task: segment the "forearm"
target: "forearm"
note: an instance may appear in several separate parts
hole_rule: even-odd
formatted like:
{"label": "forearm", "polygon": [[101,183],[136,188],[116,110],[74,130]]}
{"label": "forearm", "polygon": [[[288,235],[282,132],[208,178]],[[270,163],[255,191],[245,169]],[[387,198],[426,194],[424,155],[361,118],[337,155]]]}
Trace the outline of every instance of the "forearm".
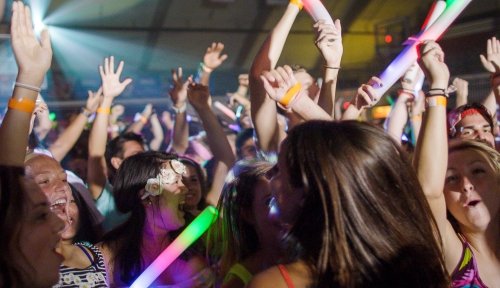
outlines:
{"label": "forearm", "polygon": [[182,112],[176,113],[175,117],[174,128],[172,131],[172,141],[171,150],[180,155],[184,154],[188,147],[189,128],[187,120],[187,116],[186,111]]}
{"label": "forearm", "polygon": [[37,113],[38,124],[34,129],[35,133],[37,134],[38,138],[42,140],[45,139],[45,138],[52,128],[52,122],[49,117],[49,112],[47,111],[42,112],[44,113],[39,113],[39,116]]}
{"label": "forearm", "polygon": [[344,120],[357,120],[363,111],[363,108],[358,109],[354,104],[350,104],[346,110],[343,114],[341,119]]}
{"label": "forearm", "polygon": [[319,106],[302,90],[301,94],[294,97],[298,97],[296,101],[293,105],[292,110],[299,115],[306,121],[311,120],[333,120],[331,116],[324,110]]}
{"label": "forearm", "polygon": [[89,137],[89,157],[104,157],[107,141],[108,134],[107,130],[109,123],[109,113],[103,113],[106,109],[110,109],[113,99],[111,98],[104,98],[102,103],[100,106],[101,112],[96,113],[96,115]]}
{"label": "forearm", "polygon": [[[325,68],[324,77],[318,101],[318,105],[325,111],[330,114],[332,118],[335,118],[335,108],[334,110],[335,96],[339,69]],[[340,60],[339,63],[328,64],[325,66],[332,67],[340,67]]]}
{"label": "forearm", "polygon": [[401,145],[401,139],[403,131],[408,119],[408,112],[406,102],[407,101],[402,99],[402,95],[400,95],[397,100],[392,109],[388,118],[387,127],[387,133],[391,136]]}
{"label": "forearm", "polygon": [[54,143],[50,145],[49,149],[52,154],[54,159],[61,161],[76,143],[87,123],[88,118],[81,112],[74,121],[62,132]]}
{"label": "forearm", "polygon": [[[9,108],[0,127],[0,139],[4,139],[0,143],[0,163],[4,165],[23,166],[26,153],[26,148],[28,144],[28,136],[30,127],[31,113]],[[34,73],[19,73],[15,81],[37,87],[41,86],[43,80],[44,74]],[[38,93],[34,91],[16,86],[11,97],[18,100],[22,99],[35,103]]]}
{"label": "forearm", "polygon": [[496,98],[494,90],[492,90],[485,99],[484,99],[482,104],[487,108],[491,115],[495,115],[497,103]]}
{"label": "forearm", "polygon": [[213,112],[210,110],[210,106],[205,108],[197,111],[202,121],[204,129],[206,132],[208,145],[215,159],[221,162],[223,162],[228,169],[234,164],[235,160],[235,156],[232,152],[232,149],[222,128]]}
{"label": "forearm", "polygon": [[446,128],[446,105],[439,105],[432,107],[427,107],[424,117],[415,153],[414,162],[418,177],[424,192],[428,198],[436,198],[442,196],[448,160],[448,148]]}
{"label": "forearm", "polygon": [[150,149],[154,151],[158,151],[164,138],[164,135],[162,127],[157,117],[153,115],[153,116],[150,121],[151,125],[151,130],[154,136],[154,137],[150,142]]}

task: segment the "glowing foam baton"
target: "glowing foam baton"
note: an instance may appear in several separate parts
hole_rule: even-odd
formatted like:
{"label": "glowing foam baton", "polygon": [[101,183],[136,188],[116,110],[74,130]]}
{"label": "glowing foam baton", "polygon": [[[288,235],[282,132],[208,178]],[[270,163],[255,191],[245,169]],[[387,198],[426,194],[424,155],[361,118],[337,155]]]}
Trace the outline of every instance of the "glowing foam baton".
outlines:
{"label": "glowing foam baton", "polygon": [[[427,30],[438,18],[446,8],[446,2],[443,0],[437,0],[433,5],[424,22],[422,26],[421,31]],[[413,76],[411,80],[415,83],[414,88],[414,95],[418,98],[418,93],[422,88],[425,78],[423,71],[419,67]],[[418,65],[415,61],[415,63],[418,68]]]}
{"label": "glowing foam baton", "polygon": [[329,13],[320,0],[302,0],[304,7],[308,14],[313,18],[314,22],[316,22],[320,20],[324,20],[327,24],[334,24],[333,20],[330,15]]}
{"label": "glowing foam baton", "polygon": [[147,287],[152,284],[157,277],[185,250],[205,232],[217,218],[218,213],[217,209],[212,206],[208,206],[197,216],[171,244],[150,264],[146,269],[133,283],[130,287],[133,288],[140,288]]}
{"label": "glowing foam baton", "polygon": [[379,98],[391,87],[418,58],[416,46],[421,42],[425,40],[437,40],[472,0],[448,0],[447,7],[434,23],[426,30],[415,37],[415,41],[410,45],[409,45],[398,55],[382,73],[379,77],[382,81],[383,85],[382,87],[374,86],[376,94]]}

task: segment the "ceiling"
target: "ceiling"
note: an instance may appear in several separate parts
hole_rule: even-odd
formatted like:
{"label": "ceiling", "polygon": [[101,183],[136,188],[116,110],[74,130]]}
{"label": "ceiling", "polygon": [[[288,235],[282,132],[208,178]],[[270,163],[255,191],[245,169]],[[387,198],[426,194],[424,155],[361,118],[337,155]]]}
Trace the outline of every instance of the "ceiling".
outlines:
{"label": "ceiling", "polygon": [[[236,79],[238,73],[248,71],[254,56],[270,30],[281,16],[288,1],[272,0],[31,0],[33,9],[38,11],[44,23],[50,27],[55,52],[54,71],[62,71],[67,78],[84,78],[90,73],[95,74],[97,66],[104,56],[113,55],[126,61],[126,71],[133,73],[161,73],[167,77],[171,68],[181,66],[191,71],[195,70],[209,44],[213,42],[223,42],[229,58],[219,69],[223,79]],[[332,17],[342,19],[344,51],[342,63],[345,86],[351,86],[368,75],[379,72],[401,49],[400,41],[418,31],[433,0],[322,0]],[[318,75],[322,61],[313,41],[312,20],[303,10],[296,19],[279,63],[300,64]],[[456,25],[463,23],[470,30],[470,26],[477,27],[469,33],[483,33],[490,36],[499,34],[500,0],[474,0],[457,20]],[[385,27],[396,34],[393,43],[385,44],[379,40],[385,35],[376,35],[376,27]],[[458,37],[468,36],[458,33]]]}

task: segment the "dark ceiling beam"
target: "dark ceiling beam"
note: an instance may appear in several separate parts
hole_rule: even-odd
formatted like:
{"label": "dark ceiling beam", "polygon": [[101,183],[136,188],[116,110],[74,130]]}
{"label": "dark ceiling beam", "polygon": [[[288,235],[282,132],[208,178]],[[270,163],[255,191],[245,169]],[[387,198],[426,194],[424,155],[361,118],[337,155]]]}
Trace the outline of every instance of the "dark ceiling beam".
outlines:
{"label": "dark ceiling beam", "polygon": [[[158,29],[161,29],[170,7],[172,3],[172,0],[158,0],[152,22],[151,23],[151,27],[154,27],[148,34],[147,38],[145,42],[145,47],[155,47],[160,37],[161,31]],[[141,64],[140,69],[144,70],[147,69],[152,58],[152,53],[148,52],[144,52],[142,56]]]}

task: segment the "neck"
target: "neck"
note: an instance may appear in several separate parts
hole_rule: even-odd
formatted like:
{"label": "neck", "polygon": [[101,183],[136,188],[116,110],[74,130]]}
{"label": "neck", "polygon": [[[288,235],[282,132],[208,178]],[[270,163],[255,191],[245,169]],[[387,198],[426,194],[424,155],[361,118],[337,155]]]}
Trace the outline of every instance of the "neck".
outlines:
{"label": "neck", "polygon": [[155,224],[155,219],[148,213],[147,212],[146,221],[143,230],[143,236],[142,238],[143,244],[149,243],[148,244],[156,245],[164,243],[165,241],[169,242],[168,240],[169,238],[168,233],[171,232],[163,228],[157,227],[159,226]]}
{"label": "neck", "polygon": [[500,245],[497,244],[500,243],[500,221],[492,221],[485,230],[478,231],[474,230],[470,230],[465,227],[461,227],[462,233],[467,239],[471,246],[480,253],[486,255],[492,255],[498,258],[500,257]]}

